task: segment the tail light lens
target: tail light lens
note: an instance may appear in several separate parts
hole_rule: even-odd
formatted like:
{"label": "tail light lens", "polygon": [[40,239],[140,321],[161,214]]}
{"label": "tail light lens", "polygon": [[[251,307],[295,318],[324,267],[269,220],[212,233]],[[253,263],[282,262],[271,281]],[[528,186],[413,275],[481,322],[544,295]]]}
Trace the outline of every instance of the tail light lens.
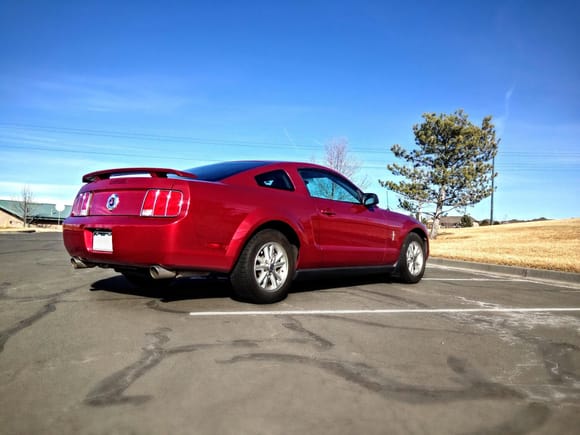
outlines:
{"label": "tail light lens", "polygon": [[73,207],[71,212],[71,216],[87,216],[89,212],[90,205],[92,197],[92,192],[83,192],[78,194],[74,202]]}
{"label": "tail light lens", "polygon": [[157,189],[158,190],[147,190],[140,215],[146,217],[172,217],[177,216],[180,214],[183,203],[183,195],[181,191]]}

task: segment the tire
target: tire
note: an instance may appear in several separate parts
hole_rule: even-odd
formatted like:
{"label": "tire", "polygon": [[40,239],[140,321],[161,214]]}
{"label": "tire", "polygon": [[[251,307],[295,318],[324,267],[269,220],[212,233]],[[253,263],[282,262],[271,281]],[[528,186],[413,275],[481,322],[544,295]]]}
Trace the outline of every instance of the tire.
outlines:
{"label": "tire", "polygon": [[122,275],[133,285],[138,288],[146,289],[150,290],[167,288],[173,281],[173,279],[155,279],[150,276],[148,270],[142,271],[130,270],[132,271],[121,271]]}
{"label": "tire", "polygon": [[275,230],[267,229],[255,234],[244,247],[236,265],[230,276],[231,283],[235,294],[240,299],[260,304],[264,304],[278,302],[286,297],[294,276],[296,261],[296,250],[282,233]]}
{"label": "tire", "polygon": [[425,255],[425,249],[423,241],[420,236],[415,233],[410,233],[406,238],[403,244],[398,264],[398,270],[401,280],[406,283],[416,283],[420,281],[424,274],[426,262]]}

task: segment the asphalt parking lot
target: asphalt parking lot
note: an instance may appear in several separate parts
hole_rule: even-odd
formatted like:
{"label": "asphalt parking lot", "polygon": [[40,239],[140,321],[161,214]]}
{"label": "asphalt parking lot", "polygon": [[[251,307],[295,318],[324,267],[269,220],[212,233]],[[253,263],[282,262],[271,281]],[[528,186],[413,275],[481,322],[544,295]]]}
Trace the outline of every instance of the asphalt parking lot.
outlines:
{"label": "asphalt parking lot", "polygon": [[112,271],[95,269],[72,271],[59,233],[0,234],[0,433],[5,434],[272,434],[578,434],[580,425],[580,284],[542,282],[430,265],[421,284],[407,285],[379,278],[347,277],[297,283],[285,302],[261,307],[231,300],[228,283],[220,280],[180,280],[163,293],[136,288]]}

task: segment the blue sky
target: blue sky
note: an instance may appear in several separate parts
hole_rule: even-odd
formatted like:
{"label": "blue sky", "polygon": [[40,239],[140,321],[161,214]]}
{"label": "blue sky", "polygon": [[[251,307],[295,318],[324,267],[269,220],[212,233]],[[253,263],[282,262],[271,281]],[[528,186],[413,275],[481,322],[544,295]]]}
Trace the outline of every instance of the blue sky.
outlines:
{"label": "blue sky", "polygon": [[[496,164],[498,174],[494,218],[499,219],[563,218],[580,216],[580,2],[574,1],[294,1],[290,2],[242,1],[37,1],[3,0],[0,4],[0,198],[16,199],[24,185],[30,186],[36,200],[71,203],[84,173],[109,167],[150,166],[185,168],[216,161],[238,159],[322,160],[325,142],[346,137],[351,153],[362,162],[361,174],[373,181],[367,190],[378,192],[384,207],[387,195],[376,180],[391,177],[385,166],[394,160],[389,148],[396,143],[408,148],[414,145],[412,127],[424,112],[450,113],[462,107],[476,124],[486,115],[492,115],[501,141]],[[489,199],[467,211],[478,219],[489,217]],[[390,207],[396,208],[395,195],[389,194]]]}

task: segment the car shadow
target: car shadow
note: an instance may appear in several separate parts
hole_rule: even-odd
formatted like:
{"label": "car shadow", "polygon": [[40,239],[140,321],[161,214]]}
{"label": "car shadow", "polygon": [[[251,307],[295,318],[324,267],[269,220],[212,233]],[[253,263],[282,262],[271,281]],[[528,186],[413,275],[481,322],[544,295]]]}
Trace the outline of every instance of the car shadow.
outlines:
{"label": "car shadow", "polygon": [[[203,278],[180,278],[163,287],[151,287],[137,286],[121,275],[116,276],[96,281],[91,286],[90,291],[99,291],[146,298],[156,299],[163,303],[191,300],[217,298],[230,298],[240,302],[247,302],[237,298],[228,279],[211,277]],[[300,277],[295,280],[289,290],[289,294],[310,292],[381,283],[386,284],[397,282],[397,278],[386,275],[374,275],[324,274],[321,276],[304,278]]]}
{"label": "car shadow", "polygon": [[291,288],[289,293],[298,293],[341,288],[375,284],[391,284],[398,281],[398,277],[384,274],[367,274],[363,275],[355,273],[353,274],[347,272],[341,273],[323,273],[315,277],[300,277],[296,279]]}
{"label": "car shadow", "polygon": [[93,283],[90,290],[93,291],[103,291],[120,294],[146,298],[157,299],[161,302],[166,303],[184,300],[206,299],[213,298],[229,298],[233,297],[231,285],[227,279],[221,278],[182,278],[174,280],[170,285],[159,287],[150,287],[138,286],[130,282],[121,275],[109,278],[100,280]]}

